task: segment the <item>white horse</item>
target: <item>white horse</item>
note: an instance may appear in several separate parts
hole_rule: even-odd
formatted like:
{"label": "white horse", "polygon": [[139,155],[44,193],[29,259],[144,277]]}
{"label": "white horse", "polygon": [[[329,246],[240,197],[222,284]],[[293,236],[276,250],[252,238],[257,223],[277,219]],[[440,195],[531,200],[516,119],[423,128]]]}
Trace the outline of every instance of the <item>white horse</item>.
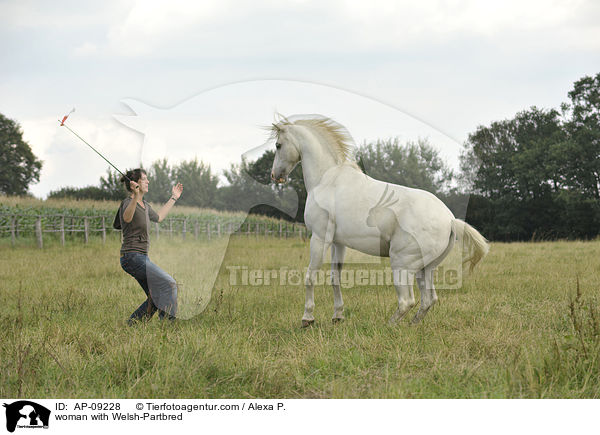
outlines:
{"label": "white horse", "polygon": [[398,309],[389,321],[394,324],[404,317],[415,304],[413,285],[415,276],[421,293],[421,306],[412,321],[418,323],[437,300],[432,273],[452,249],[456,236],[462,236],[464,244],[469,248],[470,256],[463,262],[469,262],[471,268],[488,253],[489,247],[485,238],[471,226],[455,217],[443,202],[428,192],[375,180],[362,172],[354,159],[350,136],[343,127],[328,118],[312,115],[307,117],[295,116],[295,121],[285,118],[270,127],[277,142],[271,176],[273,180],[282,183],[301,160],[305,186],[308,194],[305,210],[305,223],[312,232],[310,243],[310,263],[305,277],[306,297],[302,326],[306,327],[314,323],[314,285],[317,272],[322,265],[325,253],[330,246],[334,305],[333,322],[344,320],[343,301],[339,281],[346,246],[371,255],[390,257],[394,285],[398,296]]}

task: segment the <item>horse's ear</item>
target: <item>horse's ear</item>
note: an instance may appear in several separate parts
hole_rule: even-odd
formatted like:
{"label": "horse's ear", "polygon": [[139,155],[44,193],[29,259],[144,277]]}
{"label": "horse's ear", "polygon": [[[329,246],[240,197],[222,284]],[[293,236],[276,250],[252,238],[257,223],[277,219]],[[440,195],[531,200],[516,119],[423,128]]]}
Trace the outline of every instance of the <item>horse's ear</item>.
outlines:
{"label": "horse's ear", "polygon": [[274,116],[276,123],[280,124],[281,123],[289,123],[289,120],[282,114],[278,112],[275,112]]}
{"label": "horse's ear", "polygon": [[282,130],[277,124],[273,123],[272,124],[272,130],[277,132],[278,133]]}

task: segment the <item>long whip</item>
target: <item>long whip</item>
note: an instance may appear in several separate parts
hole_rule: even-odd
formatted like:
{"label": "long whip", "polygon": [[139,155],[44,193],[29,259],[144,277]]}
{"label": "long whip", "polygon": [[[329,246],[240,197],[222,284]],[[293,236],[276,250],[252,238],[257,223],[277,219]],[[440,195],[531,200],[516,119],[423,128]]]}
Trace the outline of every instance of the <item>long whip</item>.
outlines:
{"label": "long whip", "polygon": [[127,176],[114,165],[98,151],[83,138],[76,132],[67,125],[65,123],[71,113],[76,112],[74,107],[68,114],[64,116],[62,120],[59,120],[60,126],[67,128],[67,129],[84,143],[103,159],[119,173],[128,180],[131,181]]}

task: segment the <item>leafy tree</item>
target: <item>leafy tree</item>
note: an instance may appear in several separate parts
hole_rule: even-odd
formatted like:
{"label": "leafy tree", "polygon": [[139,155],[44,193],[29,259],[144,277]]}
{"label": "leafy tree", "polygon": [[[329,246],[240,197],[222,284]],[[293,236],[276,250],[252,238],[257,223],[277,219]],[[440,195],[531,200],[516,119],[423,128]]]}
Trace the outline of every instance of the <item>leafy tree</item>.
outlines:
{"label": "leafy tree", "polygon": [[[554,198],[565,187],[565,178],[562,174],[563,155],[567,140],[558,111],[533,108],[518,113],[513,119],[494,122],[488,127],[479,126],[475,132],[469,135],[465,150],[461,157],[461,166],[468,177],[473,177],[473,186],[479,194],[486,198],[472,203],[488,209],[474,213],[489,220],[482,221],[473,221],[473,210],[469,210],[469,220],[476,225],[489,237],[497,239],[529,239],[535,234],[539,237],[556,237],[556,219],[559,207]],[[476,169],[470,165],[479,165]]]}
{"label": "leafy tree", "polygon": [[576,82],[569,96],[572,103],[561,105],[562,110],[533,108],[517,113],[513,119],[495,122],[488,126],[480,126],[474,133],[470,134],[461,158],[462,180],[476,195],[471,197],[467,218],[490,238],[506,240],[538,238],[588,238],[598,236],[600,224],[600,73],[593,77],[585,77]]}
{"label": "leafy tree", "polygon": [[[248,175],[262,184],[270,184],[272,190],[277,194],[282,207],[285,205],[284,200],[283,191],[290,188],[296,191],[298,198],[298,209],[296,215],[291,217],[293,221],[304,222],[304,212],[307,194],[304,182],[301,162],[288,176],[288,182],[284,185],[278,184],[271,180],[270,176],[275,155],[275,150],[268,150],[257,160],[248,166],[247,171]],[[250,212],[268,215],[284,219],[290,219],[290,216],[270,206],[264,205],[258,205]]]}
{"label": "leafy tree", "polygon": [[[91,200],[109,200],[113,198],[107,197],[106,191],[97,186],[88,186],[84,187],[65,187],[55,191],[51,191],[48,195],[48,199],[61,199],[66,198],[80,200],[86,199]],[[117,199],[123,199],[123,194],[122,196]]]}
{"label": "leafy tree", "polygon": [[475,163],[479,165],[474,183],[474,187],[485,196],[495,198],[509,195],[513,198],[522,200],[541,197],[564,186],[565,179],[561,174],[560,166],[567,138],[561,124],[560,115],[556,110],[546,110],[533,108],[518,113],[514,119],[494,122],[488,127],[481,126],[473,133],[469,135],[467,146],[471,150],[462,154],[462,168]]}
{"label": "leafy tree", "polygon": [[[147,199],[150,201],[158,203],[163,203],[170,199],[172,188],[175,184],[174,175],[174,169],[168,164],[168,160],[166,158],[156,161],[151,165],[148,171],[148,176],[150,184]],[[184,188],[186,197],[189,189]],[[185,201],[184,196],[180,200]]]}
{"label": "leafy tree", "polygon": [[[198,161],[197,158],[192,160],[183,162],[178,166],[174,170],[176,180],[184,185],[184,191],[178,203],[184,205],[208,208],[214,205],[217,193],[218,177],[212,173],[210,166]],[[171,193],[171,186],[168,190],[169,197]]]}
{"label": "leafy tree", "polygon": [[593,77],[587,76],[575,82],[573,90],[568,95],[572,102],[564,107],[571,110],[571,118],[566,125],[566,129],[570,137],[569,147],[565,154],[569,156],[565,173],[571,187],[575,188],[596,199],[600,199],[600,72]]}
{"label": "leafy tree", "polygon": [[357,159],[362,169],[370,176],[376,179],[396,184],[422,189],[437,194],[448,190],[453,179],[453,173],[439,156],[439,152],[425,140],[420,140],[402,145],[398,138],[383,140],[378,140],[374,143],[365,144],[357,150]]}
{"label": "leafy tree", "polygon": [[21,127],[18,123],[5,117],[4,115],[0,114],[0,192],[9,195],[25,195],[31,183],[38,182],[42,165],[42,161],[38,160],[32,151],[30,146],[23,140]]}
{"label": "leafy tree", "polygon": [[[249,163],[247,160],[243,159],[241,163],[237,164],[231,164],[230,169],[223,172],[228,184],[218,189],[217,206],[218,209],[234,211],[243,210],[247,210],[258,203],[259,199],[257,194],[249,185],[247,177],[253,162]],[[261,177],[256,181],[261,182]],[[266,184],[266,181],[261,184]]]}
{"label": "leafy tree", "polygon": [[279,200],[283,209],[285,205],[284,188],[294,188],[299,196],[299,210],[292,220],[303,222],[304,205],[306,196],[300,164],[290,175],[288,184],[284,185],[276,184],[270,179],[270,175],[275,152],[270,149],[255,161],[251,162],[244,160],[239,164],[232,164],[229,170],[223,172],[229,184],[219,189],[219,208],[230,210],[248,210],[252,213],[265,215],[290,220],[289,216],[277,208],[264,204],[263,196],[264,192],[257,190],[253,184],[257,182],[267,186]]}
{"label": "leafy tree", "polygon": [[107,170],[107,177],[100,177],[100,188],[104,195],[103,199],[110,200],[119,200],[123,199],[126,194],[126,190],[124,186],[120,181],[121,175],[116,171],[112,171],[109,167]]}
{"label": "leafy tree", "polygon": [[[204,164],[196,159],[183,162],[174,168],[169,165],[167,159],[163,159],[154,162],[148,171],[148,177],[150,182],[149,191],[146,199],[153,202],[162,203],[166,202],[171,196],[172,187],[178,181],[184,184],[184,193],[179,200],[179,204],[201,207],[214,207],[217,191],[218,177],[212,174],[210,166]],[[50,193],[48,197],[59,198],[64,198],[104,200],[121,200],[128,194],[120,180],[121,174],[108,168],[106,177],[101,177],[99,186],[90,186],[78,188],[74,187],[66,187]]]}
{"label": "leafy tree", "polygon": [[101,176],[99,186],[71,187],[64,187],[58,190],[52,191],[48,194],[48,198],[69,198],[78,200],[82,199],[99,200],[111,200],[120,201],[125,197],[126,191],[122,183],[119,181],[121,176],[119,173],[108,168],[106,178]]}

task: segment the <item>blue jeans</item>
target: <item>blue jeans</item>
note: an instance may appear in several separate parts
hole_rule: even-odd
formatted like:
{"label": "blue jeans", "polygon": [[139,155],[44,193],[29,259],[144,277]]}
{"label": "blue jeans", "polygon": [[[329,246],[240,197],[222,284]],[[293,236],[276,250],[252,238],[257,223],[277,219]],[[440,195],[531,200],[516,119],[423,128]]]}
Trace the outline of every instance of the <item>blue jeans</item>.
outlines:
{"label": "blue jeans", "polygon": [[149,319],[158,309],[161,320],[165,317],[170,319],[174,319],[177,311],[177,287],[174,279],[156,265],[150,261],[147,255],[134,252],[129,252],[121,256],[120,263],[123,270],[135,278],[151,301],[151,306],[148,308],[148,299],[141,304],[130,316],[130,321],[144,319]]}

